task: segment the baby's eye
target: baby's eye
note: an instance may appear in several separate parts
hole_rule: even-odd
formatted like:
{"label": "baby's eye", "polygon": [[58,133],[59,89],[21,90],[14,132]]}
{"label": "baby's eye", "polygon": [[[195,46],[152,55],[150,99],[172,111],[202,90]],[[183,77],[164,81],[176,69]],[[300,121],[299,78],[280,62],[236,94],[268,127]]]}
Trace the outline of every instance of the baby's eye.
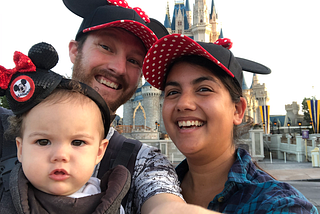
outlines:
{"label": "baby's eye", "polygon": [[49,140],[45,139],[39,139],[41,140],[37,140],[36,143],[40,146],[44,146],[51,145],[51,142]]}
{"label": "baby's eye", "polygon": [[74,140],[74,142],[73,140],[71,144],[74,146],[81,146],[85,144],[85,142],[81,140]]}

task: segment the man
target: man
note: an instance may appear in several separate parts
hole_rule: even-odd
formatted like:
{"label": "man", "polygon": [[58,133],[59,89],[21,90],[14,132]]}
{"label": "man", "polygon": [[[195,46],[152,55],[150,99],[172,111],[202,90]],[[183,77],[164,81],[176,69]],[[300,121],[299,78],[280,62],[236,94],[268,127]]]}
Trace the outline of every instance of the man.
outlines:
{"label": "man", "polygon": [[[115,114],[116,110],[129,99],[130,99],[136,90],[140,79],[142,75],[142,65],[146,52],[157,39],[153,32],[147,27],[142,19],[134,10],[122,7],[116,7],[112,5],[98,6],[94,12],[84,16],[84,19],[76,36],[76,40],[71,41],[69,45],[69,54],[71,60],[74,64],[72,78],[83,82],[91,86],[100,93],[109,106],[112,114]],[[132,180],[131,187],[128,194],[128,200],[124,206],[127,213],[139,213],[142,206],[143,212],[149,212],[153,207],[154,202],[158,203],[162,201],[175,201],[183,202],[175,172],[168,160],[164,158],[158,150],[146,145],[142,145],[136,157],[134,171],[132,175]],[[108,136],[109,140],[117,132],[112,128]],[[68,5],[69,1],[64,1],[69,9],[74,10],[73,6]],[[99,171],[103,169],[101,165]]]}
{"label": "man", "polygon": [[[116,110],[132,96],[136,89],[139,81],[142,75],[142,65],[146,52],[157,39],[151,30],[146,26],[144,21],[133,9],[108,5],[97,5],[96,2],[107,2],[98,0],[94,1],[64,0],[64,2],[69,9],[84,18],[76,37],[76,41],[71,41],[69,45],[69,52],[70,58],[74,65],[72,78],[79,80],[91,86],[100,93],[110,107],[110,113],[115,114]],[[162,213],[177,212],[174,208],[181,209],[180,213],[193,212],[193,209],[199,211],[197,206],[189,205],[187,207],[180,193],[180,189],[174,169],[167,159],[163,157],[157,149],[146,145],[138,147],[137,154],[129,153],[128,158],[129,163],[134,165],[130,190],[127,195],[127,199],[124,205],[126,213],[148,213],[152,212],[159,213],[159,209]],[[5,186],[9,183],[10,171],[16,159],[16,147],[11,147],[4,149],[8,144],[4,138],[0,138],[1,142],[0,150],[1,164],[5,168],[0,169],[0,176],[6,182],[0,183],[0,195],[9,189]],[[110,141],[106,154],[111,150],[113,144],[117,144],[117,140],[119,135],[115,130],[111,128],[107,137]],[[1,136],[7,125],[6,119],[10,112],[0,108],[0,115],[2,111],[0,128]],[[107,169],[112,161],[108,162],[108,167],[104,167],[104,160],[102,160],[101,165],[97,167],[96,176],[102,176],[103,171]],[[116,162],[119,155],[117,151],[112,151],[118,157],[113,161]],[[109,2],[121,3],[113,0]],[[134,145],[138,145],[136,140]],[[1,188],[2,184],[5,188]]]}

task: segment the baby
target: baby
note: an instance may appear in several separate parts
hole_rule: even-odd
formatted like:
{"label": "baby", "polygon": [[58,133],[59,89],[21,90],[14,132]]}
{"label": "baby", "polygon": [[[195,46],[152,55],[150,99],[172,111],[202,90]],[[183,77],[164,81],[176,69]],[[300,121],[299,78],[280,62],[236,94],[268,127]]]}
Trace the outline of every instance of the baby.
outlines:
{"label": "baby", "polygon": [[19,52],[15,52],[14,59],[17,68],[11,69],[6,69],[1,66],[2,76],[0,85],[14,114],[9,120],[10,126],[6,136],[16,136],[17,156],[20,163],[13,168],[10,177],[10,191],[12,203],[8,205],[0,204],[9,213],[23,213],[29,210],[33,213],[114,213],[125,212],[120,208],[122,199],[128,190],[130,183],[130,172],[124,167],[118,166],[107,172],[101,181],[91,176],[95,167],[103,158],[108,142],[105,138],[109,130],[110,124],[110,113],[107,105],[97,92],[85,84],[72,80],[66,79],[50,70],[56,63],[58,58],[53,47],[45,43],[39,43],[31,48],[28,57]]}

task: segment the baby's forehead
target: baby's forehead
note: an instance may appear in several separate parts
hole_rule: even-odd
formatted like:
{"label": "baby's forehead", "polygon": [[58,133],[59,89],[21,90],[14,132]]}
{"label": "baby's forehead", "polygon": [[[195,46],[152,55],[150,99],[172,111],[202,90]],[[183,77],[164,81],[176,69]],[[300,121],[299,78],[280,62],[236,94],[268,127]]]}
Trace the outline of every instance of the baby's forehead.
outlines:
{"label": "baby's forehead", "polygon": [[39,103],[48,106],[57,104],[61,104],[68,105],[71,109],[72,107],[73,106],[82,106],[89,107],[93,110],[91,111],[97,112],[101,115],[101,111],[99,107],[92,99],[85,95],[79,92],[69,90],[65,89],[57,89],[47,97],[41,102]]}

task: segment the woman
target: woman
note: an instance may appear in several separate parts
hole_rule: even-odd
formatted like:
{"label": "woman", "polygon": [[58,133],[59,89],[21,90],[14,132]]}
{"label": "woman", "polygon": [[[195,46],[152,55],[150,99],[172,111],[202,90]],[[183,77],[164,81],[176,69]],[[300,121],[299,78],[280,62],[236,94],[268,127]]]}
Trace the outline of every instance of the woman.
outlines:
{"label": "woman", "polygon": [[271,176],[255,167],[248,152],[236,147],[237,136],[240,131],[238,127],[242,122],[246,108],[246,102],[242,95],[241,85],[243,76],[242,69],[260,73],[270,73],[269,69],[259,64],[242,59],[235,58],[229,50],[217,44],[221,43],[227,47],[231,46],[230,40],[219,40],[216,44],[208,43],[198,43],[187,37],[177,34],[173,34],[160,39],[148,52],[144,62],[143,70],[146,80],[155,87],[164,91],[163,118],[166,129],[173,142],[187,158],[176,169],[181,185],[183,195],[187,203],[195,204],[208,209],[225,213],[318,213],[315,207],[299,192],[288,184],[274,180]]}

